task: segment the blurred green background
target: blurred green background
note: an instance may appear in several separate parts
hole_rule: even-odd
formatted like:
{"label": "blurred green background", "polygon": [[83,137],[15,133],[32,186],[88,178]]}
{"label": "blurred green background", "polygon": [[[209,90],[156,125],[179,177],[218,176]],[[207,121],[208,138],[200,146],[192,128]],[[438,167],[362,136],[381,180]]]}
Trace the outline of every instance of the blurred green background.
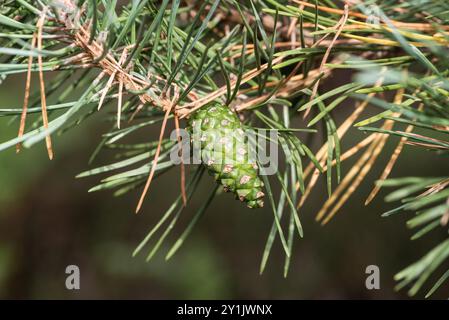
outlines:
{"label": "blurred green background", "polygon": [[[413,233],[405,228],[406,214],[381,219],[380,214],[395,205],[383,203],[384,190],[368,208],[362,205],[398,140],[392,140],[366,180],[332,221],[324,228],[314,222],[314,215],[328,196],[322,183],[318,185],[300,214],[305,232],[304,240],[296,241],[289,277],[284,279],[282,273],[284,256],[277,242],[264,275],[258,273],[261,256],[272,221],[270,207],[254,211],[248,210],[229,195],[221,195],[216,199],[179,252],[168,263],[164,259],[164,252],[184,229],[186,218],[176,227],[167,246],[149,263],[145,263],[145,254],[132,258],[132,251],[165,211],[179,192],[179,171],[174,170],[153,183],[140,215],[133,214],[141,190],[115,199],[110,192],[87,193],[88,189],[98,182],[99,178],[75,179],[75,175],[87,169],[87,161],[108,125],[101,118],[116,107],[107,105],[103,111],[62,136],[53,136],[55,159],[49,162],[43,142],[16,155],[13,148],[0,153],[0,298],[41,299],[53,298],[70,299],[229,299],[390,299],[407,298],[406,291],[395,292],[393,275],[426,253],[446,236],[442,229],[414,242],[408,240]],[[426,151],[406,146],[391,176],[447,174],[447,160]],[[11,76],[0,87],[0,108],[21,108],[24,84],[23,78]],[[65,267],[73,263],[81,269],[81,291],[70,291],[65,288]],[[381,290],[365,289],[365,268],[372,264],[380,266]],[[202,195],[207,196],[213,180],[204,179],[201,189],[183,215],[188,218],[200,205]],[[2,143],[16,135],[18,123],[0,117],[0,135]],[[363,134],[354,129],[344,140],[343,148],[352,146]],[[143,142],[157,138],[157,127],[137,137]],[[94,166],[112,162],[113,152],[100,155]],[[448,285],[435,294],[435,298],[447,298]],[[341,120],[349,111],[349,107],[336,115]],[[349,161],[342,167],[346,173],[353,162]],[[319,147],[320,138],[313,143],[314,151]],[[431,288],[432,280],[424,288]]]}

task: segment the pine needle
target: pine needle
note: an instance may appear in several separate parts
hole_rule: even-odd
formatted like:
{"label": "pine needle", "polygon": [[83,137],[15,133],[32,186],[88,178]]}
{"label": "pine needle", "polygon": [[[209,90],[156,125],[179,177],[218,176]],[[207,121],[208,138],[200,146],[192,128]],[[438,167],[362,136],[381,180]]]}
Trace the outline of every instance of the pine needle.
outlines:
{"label": "pine needle", "polygon": [[[180,118],[181,119],[187,116],[193,112],[197,110],[206,104],[210,102],[215,100],[227,92],[227,86],[225,85],[217,90],[193,102],[183,105],[179,110],[182,114]],[[260,66],[260,68],[255,68],[251,70],[244,74],[241,80],[241,84],[245,83],[259,75],[268,68],[269,64],[265,63],[264,65]],[[282,61],[284,57],[281,56],[273,59],[272,64],[273,66]],[[236,79],[231,82],[231,89],[235,89],[235,86],[237,81]],[[189,109],[186,113],[184,109]]]}
{"label": "pine needle", "polygon": [[[337,203],[322,222],[322,225],[327,224],[344,204],[347,200],[357,189],[371,169],[374,163],[385,145],[388,135],[385,135],[376,133],[373,141],[368,149],[355,165],[353,167],[339,187],[326,202],[317,215],[316,220],[319,221],[325,216],[327,211],[333,203],[338,199]],[[395,104],[400,104],[405,90],[398,90],[394,100]],[[389,131],[393,126],[394,122],[390,120],[386,120],[382,128]],[[342,197],[338,198],[338,196],[347,186],[348,188]],[[351,184],[352,177],[355,177],[354,181]]]}
{"label": "pine needle", "polygon": [[[27,71],[25,91],[22,112],[20,120],[19,132],[18,133],[18,138],[21,138],[23,135],[25,130],[25,126],[28,108],[30,92],[31,78],[31,69],[33,60],[33,56],[31,54],[28,59],[28,67]],[[35,34],[34,33],[32,38],[31,45],[31,49],[34,49],[36,44],[37,35]],[[16,144],[16,153],[20,152],[21,148],[21,143]]]}
{"label": "pine needle", "polygon": [[[155,155],[148,178],[141,196],[136,209],[136,213],[138,213],[143,203],[146,194],[151,184],[157,165],[161,149],[162,142],[166,127],[168,118],[169,118],[170,114],[175,107],[179,97],[179,91],[175,88],[174,92],[174,96],[171,101],[171,105],[166,109],[163,121],[161,126],[159,139]],[[182,195],[184,205],[187,201],[187,198],[185,194],[185,189],[182,185],[183,194]],[[184,185],[183,177],[180,182]],[[178,130],[175,131],[179,132]]]}
{"label": "pine needle", "polygon": [[[375,92],[368,94],[365,100],[357,105],[355,109],[351,115],[345,119],[345,121],[341,124],[337,130],[337,134],[340,140],[343,137],[352,125],[358,118],[369,104],[371,99],[375,96]],[[314,169],[314,165],[311,161],[304,171],[304,179],[314,170],[311,178],[303,195],[301,196],[297,206],[298,208],[302,207],[305,202],[316,184],[320,173],[318,169]],[[323,145],[316,154],[316,158],[320,161],[321,165],[324,166],[327,149],[327,142],[323,144]],[[381,87],[384,80],[384,77],[381,76],[375,83],[375,87]],[[384,66],[380,72],[381,75],[386,72],[386,68]],[[299,184],[298,182],[295,189],[299,190]]]}
{"label": "pine needle", "polygon": [[[16,0],[0,7],[1,39],[0,82],[9,81],[9,75],[26,74],[25,91],[21,108],[0,108],[0,116],[20,117],[18,135],[0,144],[0,151],[14,146],[17,152],[44,140],[49,158],[53,158],[52,135],[75,127],[112,99],[116,99],[116,115],[103,115],[112,127],[101,139],[92,158],[105,148],[116,151],[119,160],[84,172],[80,176],[107,174],[91,191],[115,189],[115,196],[143,187],[135,213],[140,211],[153,179],[176,167],[169,157],[174,150],[180,154],[180,194],[135,251],[139,252],[157,232],[162,231],[148,255],[150,260],[164,244],[199,185],[205,166],[199,166],[193,176],[186,177],[186,171],[180,121],[210,102],[220,102],[238,112],[245,129],[277,129],[278,145],[284,154],[273,180],[263,174],[263,166],[258,159],[265,190],[274,214],[273,224],[263,253],[260,271],[266,267],[278,233],[285,255],[283,272],[285,277],[292,261],[296,228],[302,238],[302,228],[295,205],[300,208],[309,197],[321,174],[325,175],[328,197],[315,218],[325,225],[336,215],[376,165],[390,135],[400,139],[364,204],[369,204],[383,186],[397,188],[384,200],[403,202],[396,208],[388,211],[386,216],[404,210],[417,212],[406,224],[412,228],[419,227],[411,239],[417,239],[441,226],[447,227],[449,219],[449,177],[424,177],[388,178],[406,144],[439,155],[446,155],[449,150],[448,132],[449,62],[446,52],[449,43],[448,4],[444,1],[393,1],[378,3],[371,1],[292,0],[226,1],[217,0],[199,3],[177,0],[149,1],[85,1],[63,0],[64,6],[47,6],[47,1]],[[410,294],[415,294],[439,265],[449,258],[449,243],[447,239],[418,261],[397,275],[400,287],[411,284]],[[159,136],[145,143],[117,142],[130,134],[160,124]],[[215,190],[188,222],[186,230],[168,253],[168,258],[178,249],[215,196]],[[342,151],[341,147],[352,126],[368,134]],[[320,110],[307,124],[302,121],[291,127],[291,120],[302,110],[307,117],[313,105]],[[321,92],[320,88],[329,77],[343,73],[342,84],[335,88]],[[173,117],[177,141],[165,137],[167,123]],[[369,104],[383,110],[357,123]],[[31,91],[32,72],[39,72],[39,91],[35,97]],[[27,114],[43,114],[26,133]],[[348,115],[339,113],[344,102],[358,100]],[[353,159],[355,163],[342,175],[340,162]],[[324,141],[314,153],[316,132],[321,132]],[[449,278],[447,271],[431,290],[430,295]],[[44,82],[44,72],[58,73]],[[404,131],[392,128],[397,123],[405,126]],[[389,102],[390,93],[396,93],[395,101]],[[310,132],[303,142],[300,132]],[[381,127],[367,127],[379,121]],[[318,124],[323,125],[314,129],[303,129]],[[281,188],[271,184],[276,179]],[[413,128],[419,128],[419,133],[412,133]],[[331,182],[335,174],[337,186]],[[343,116],[342,124],[334,125]],[[138,121],[131,123],[138,113]],[[288,208],[290,214],[281,214]]]}
{"label": "pine needle", "polygon": [[[357,175],[364,165],[368,160],[371,155],[373,150],[376,145],[375,143],[372,143],[368,149],[364,153],[351,168],[349,172],[347,173],[342,181],[334,191],[331,196],[324,204],[316,216],[315,221],[321,221],[324,217],[333,204],[345,190],[348,186],[351,188],[350,184],[353,178]],[[327,223],[330,218],[326,218],[326,219],[322,224]],[[342,199],[346,196],[344,193]],[[348,194],[348,191],[345,193]],[[335,214],[335,212],[331,215]]]}
{"label": "pine needle", "polygon": [[128,121],[128,123],[132,122],[137,114],[143,109],[144,105],[143,103],[140,103],[130,117]]}
{"label": "pine needle", "polygon": [[[97,110],[100,110],[103,104],[105,98],[108,92],[112,86],[114,80],[115,80],[117,73],[119,70],[118,69],[114,69],[109,78],[105,87],[102,91],[102,92],[98,105]],[[125,60],[127,55],[127,51],[125,47],[122,53],[119,60],[118,64],[121,65],[123,64]],[[120,120],[120,116],[118,113],[117,118],[117,127],[120,128],[120,123],[119,118]],[[123,82],[124,81],[120,80],[120,83],[123,89]],[[121,110],[121,97],[119,97],[120,103],[119,105]],[[121,96],[121,94],[118,95]]]}
{"label": "pine needle", "polygon": [[[48,130],[48,120],[46,100],[45,87],[43,72],[42,59],[41,50],[42,52],[42,35],[43,27],[45,20],[47,8],[45,7],[42,11],[39,19],[37,25],[37,47],[39,51],[37,59],[38,59],[39,75],[40,88],[41,96],[41,103],[43,123],[45,129]],[[51,161],[53,158],[53,154],[51,138],[48,133],[45,138],[48,156]]]}
{"label": "pine needle", "polygon": [[[117,128],[121,129],[120,128],[121,117],[122,109],[122,100],[124,83],[122,78],[120,76],[119,78],[119,82],[118,97],[117,116]],[[127,56],[127,48],[125,47],[122,53],[121,57],[119,61],[119,64],[121,67],[126,60]]]}
{"label": "pine needle", "polygon": [[120,129],[121,118],[122,110],[122,104],[123,90],[123,86],[124,84],[122,80],[119,80],[118,94],[117,105],[117,128]]}
{"label": "pine needle", "polygon": [[[409,23],[393,20],[391,20],[392,24],[398,27],[402,27],[413,30],[427,31],[431,31],[435,30],[435,25],[428,23]],[[311,4],[304,1],[297,0],[293,0],[293,2],[309,7],[317,8],[319,10],[325,12],[337,14],[344,14],[344,10],[333,8]],[[359,18],[365,21],[368,19],[368,16],[364,14],[351,11],[348,13],[350,17],[351,16]],[[448,26],[438,26],[439,28],[442,27],[446,30],[449,28]]]}
{"label": "pine needle", "polygon": [[[348,159],[357,153],[362,149],[368,145],[372,143],[372,141],[376,138],[375,134],[371,134],[363,140],[358,143],[354,146],[341,155],[341,160],[342,162]],[[336,166],[336,161],[335,158],[332,162],[332,166]],[[327,169],[327,165],[323,166],[323,174]]]}
{"label": "pine needle", "polygon": [[[344,7],[344,14],[338,23],[335,28],[336,32],[322,59],[319,69],[320,73],[321,73],[327,62],[327,60],[334,45],[336,40],[337,40],[341,33],[343,28],[347,22],[349,11],[347,2]],[[320,79],[318,79],[313,87],[311,96],[309,101],[312,101],[315,97],[317,93],[320,81]],[[307,117],[311,109],[310,106],[305,112],[303,118]]]}
{"label": "pine needle", "polygon": [[[376,184],[365,201],[365,205],[368,205],[375,197],[380,190],[381,183],[387,179],[393,168],[402,150],[408,139],[407,137],[402,137],[393,152],[390,158],[381,175],[378,180],[380,182]],[[405,132],[407,133],[411,133],[414,127],[413,125],[407,125]],[[423,108],[421,104],[418,109]]]}
{"label": "pine needle", "polygon": [[183,205],[186,206],[187,202],[187,199],[185,185],[185,167],[183,159],[183,147],[180,132],[179,117],[175,114],[174,116],[175,126],[178,144],[179,146],[179,155],[181,159],[180,169],[181,179],[181,193],[183,201]]}

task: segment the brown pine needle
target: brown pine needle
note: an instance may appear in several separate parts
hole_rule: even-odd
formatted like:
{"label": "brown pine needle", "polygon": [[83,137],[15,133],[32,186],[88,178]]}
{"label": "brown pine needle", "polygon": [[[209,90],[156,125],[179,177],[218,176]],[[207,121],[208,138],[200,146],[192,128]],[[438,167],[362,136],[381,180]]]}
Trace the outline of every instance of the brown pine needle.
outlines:
{"label": "brown pine needle", "polygon": [[[387,135],[376,133],[376,136],[370,147],[356,164],[351,171],[353,171],[354,175],[358,173],[355,179],[326,217],[322,222],[322,225],[327,224],[355,191],[370,171],[385,145],[386,142],[389,136]],[[339,185],[339,193],[335,192],[325,204],[318,214],[315,220],[319,221],[323,218],[329,208],[339,195],[349,184],[352,179],[351,175],[348,174],[351,178]],[[394,101],[396,104],[400,104],[404,93],[403,89],[397,91]],[[386,130],[391,130],[395,122],[391,120],[386,120],[383,125],[382,128]],[[394,116],[399,115],[396,112]]]}
{"label": "brown pine needle", "polygon": [[[409,133],[410,136],[420,139],[424,138],[430,141],[432,141],[436,143],[445,143],[447,142],[439,139],[429,137],[414,133]],[[432,146],[436,148],[443,148],[447,149],[447,147],[443,146],[436,146],[430,143],[428,144],[422,143],[422,145],[427,145]],[[409,141],[408,143],[412,144],[421,145],[421,143],[419,142]],[[403,133],[405,132],[397,131],[399,133]]]}
{"label": "brown pine needle", "polygon": [[[376,138],[359,161],[353,168],[354,170],[354,175],[358,174],[353,182],[349,185],[350,180],[346,183],[341,183],[340,187],[344,190],[348,185],[349,187],[330,212],[326,217],[321,223],[323,225],[327,224],[334,216],[347,200],[354,192],[363,180],[369,171],[372,166],[364,164],[374,155],[373,150],[375,150],[377,146],[377,140]],[[316,219],[318,222],[323,217],[330,204],[325,208],[323,207],[320,212]],[[335,201],[337,197],[332,194],[333,200]],[[347,175],[350,176],[350,174]]]}
{"label": "brown pine needle", "polygon": [[[341,155],[340,160],[342,162],[348,159],[366,146],[370,144],[376,137],[376,134],[372,134],[366,138]],[[317,180],[320,174],[318,170],[315,170],[312,177],[302,198],[297,207],[300,208],[303,204],[305,200],[306,200]],[[332,166],[336,166],[336,161],[335,158],[332,162]],[[326,172],[327,168],[327,166],[323,166],[323,172]]]}
{"label": "brown pine needle", "polygon": [[[449,210],[447,210],[443,215],[441,218],[440,223],[441,226],[447,226],[447,225],[449,221]],[[448,204],[449,206],[449,198],[447,202]]]}
{"label": "brown pine needle", "polygon": [[179,92],[176,88],[173,100],[171,102],[170,106],[166,108],[166,112],[161,126],[160,135],[154,159],[151,168],[149,176],[143,191],[136,209],[136,214],[138,213],[143,203],[146,194],[151,184],[157,165],[161,149],[162,142],[170,112],[175,108],[179,95]]}
{"label": "brown pine needle", "polygon": [[[204,105],[214,100],[223,95],[227,92],[227,87],[226,88],[226,84],[217,90],[201,98],[200,98],[193,102],[186,104],[179,108],[182,111],[187,108],[191,108],[186,112],[182,112],[181,119],[187,116],[191,113],[202,107]],[[244,84],[260,74],[266,69],[267,69],[270,64],[266,63],[258,69],[256,68],[251,70],[244,74],[241,80],[241,85]],[[281,56],[273,59],[272,64],[273,66],[282,61],[285,57]],[[233,90],[236,84],[236,80],[231,80],[231,90]]]}
{"label": "brown pine needle", "polygon": [[[441,218],[440,223],[442,226],[446,226],[449,222],[449,210],[448,208]],[[446,201],[446,204],[449,208],[449,196]]]}
{"label": "brown pine needle", "polygon": [[[304,193],[300,199],[298,203],[297,208],[302,207],[305,202],[310,194],[316,183],[320,174],[319,170],[315,166],[311,161],[304,172],[304,178],[308,178],[307,177],[313,169],[313,173],[308,184]],[[344,136],[347,131],[355,121],[369,103],[369,98],[375,95],[371,94],[365,101],[358,105],[354,111],[344,122],[337,130],[337,134],[340,140]],[[316,156],[317,159],[323,167],[326,161],[327,141],[317,153]],[[295,188],[299,191],[299,182]]]}
{"label": "brown pine needle", "polygon": [[[407,138],[403,137],[398,144],[395,149],[389,161],[383,171],[379,179],[377,180],[382,181],[386,180],[390,173],[400,154],[407,139]],[[368,205],[375,197],[380,190],[380,185],[376,184],[365,201],[365,205]],[[413,128],[413,126],[409,125],[411,126],[407,127],[407,132],[409,128]]]}
{"label": "brown pine needle", "polygon": [[[349,129],[362,113],[371,100],[376,94],[375,92],[368,94],[366,98],[363,102],[359,103],[351,115],[341,124],[337,130],[337,134],[340,140],[344,136]],[[310,194],[317,181],[319,174],[319,170],[315,168],[313,162],[310,162],[306,168],[304,172],[304,180],[311,173],[314,168],[313,175],[304,193],[301,197],[297,205],[297,208],[301,208]],[[324,165],[325,161],[325,157],[327,150],[327,141],[320,149],[316,154],[316,157],[322,166]],[[384,78],[382,75],[375,83],[375,87],[378,87],[382,85]],[[382,67],[380,74],[384,74],[387,70],[386,67]],[[296,188],[297,192],[299,189],[299,183],[297,183]]]}
{"label": "brown pine needle", "polygon": [[[326,217],[321,224],[324,225],[328,223],[338,211],[346,202],[349,197],[353,194],[369,172],[384,146],[388,136],[376,133],[374,136],[374,140],[370,146],[349,172],[342,183],[338,187],[337,189],[323,206],[319,213],[317,215],[316,220],[320,221],[324,216],[330,207],[337,199],[341,192],[349,187]],[[383,128],[387,129],[392,127],[393,123],[387,121]],[[355,180],[351,183],[351,179],[355,177]]]}
{"label": "brown pine needle", "polygon": [[[114,80],[115,80],[117,73],[120,69],[115,68],[113,72],[111,74],[105,87],[102,92],[97,109],[100,110],[100,108],[101,108],[108,91],[112,86]],[[122,53],[118,63],[119,66],[123,64],[127,55],[127,51],[125,47]],[[123,81],[121,80],[120,82],[123,87]],[[120,128],[120,124],[118,121],[118,128]],[[119,97],[120,102],[121,104],[121,97]]]}
{"label": "brown pine needle", "polygon": [[185,207],[187,203],[187,199],[185,185],[185,168],[183,160],[183,151],[181,138],[180,133],[179,117],[178,117],[175,112],[174,118],[176,131],[177,139],[179,147],[179,154],[181,158],[181,166],[180,164],[181,172],[181,191],[183,203]]}
{"label": "brown pine needle", "polygon": [[[332,205],[338,198],[343,191],[349,186],[352,180],[362,168],[362,167],[368,160],[372,153],[376,144],[375,145],[376,138],[370,146],[357,161],[352,167],[350,171],[346,175],[342,182],[338,186],[332,194],[330,198],[325,202],[323,206],[318,213],[315,219],[317,221],[321,221],[324,216],[328,210]],[[345,195],[343,193],[343,198]],[[321,223],[324,224],[324,222]]]}
{"label": "brown pine needle", "polygon": [[[47,8],[45,7],[42,12],[37,24],[37,46],[39,51],[38,54],[38,60],[39,76],[41,99],[41,103],[43,123],[45,129],[48,130],[48,120],[46,100],[45,90],[45,86],[43,72],[43,65],[41,52],[42,50],[42,37],[43,25],[44,25]],[[52,144],[50,134],[47,134],[45,138],[46,142],[47,151],[49,159],[52,160],[53,156]]]}
{"label": "brown pine needle", "polygon": [[[300,45],[297,41],[296,43],[296,31],[295,31],[298,18],[294,17],[293,17],[290,22],[289,27],[287,31],[287,37],[290,37],[291,41],[291,47],[294,48],[299,45]],[[295,32],[293,32],[294,30]]]}
{"label": "brown pine needle", "polygon": [[430,149],[445,150],[449,150],[449,148],[445,146],[436,145],[428,143],[424,143],[412,141],[408,141],[408,139],[405,143],[408,145],[417,146],[426,148]]}
{"label": "brown pine needle", "polygon": [[[120,128],[120,125],[122,109],[122,100],[124,83],[122,78],[119,77],[119,86],[118,97],[117,116],[117,128],[121,129]],[[124,63],[127,56],[127,48],[125,48],[122,53],[119,63],[120,66]]]}
{"label": "brown pine needle", "polygon": [[[431,31],[435,30],[435,26],[429,23],[411,23],[403,22],[395,20],[391,20],[392,24],[398,27],[403,27],[413,29],[411,30]],[[343,10],[322,6],[317,6],[317,9],[324,12],[339,14],[343,14]],[[349,11],[349,16],[357,17],[366,21],[368,16],[361,13]],[[303,5],[308,7],[315,8],[314,4],[303,1],[297,0],[293,0],[293,2]],[[443,26],[444,29],[447,30],[448,26]]]}
{"label": "brown pine needle", "polygon": [[[318,69],[313,69],[309,71],[307,78],[304,78],[302,74],[298,75],[293,75],[299,68],[302,64],[302,62],[299,62],[288,76],[281,80],[267,82],[265,86],[266,88],[278,86],[281,87],[275,95],[276,96],[281,96],[288,93],[292,91],[296,91],[300,87],[306,87],[314,83],[318,77],[325,78],[330,75],[331,69],[329,68],[324,69],[324,71],[320,73]],[[252,86],[238,91],[238,95],[243,94],[254,91],[258,89],[258,85],[254,85]],[[240,105],[235,109],[238,111],[242,111],[250,106],[254,105],[254,103],[249,102],[244,105]],[[342,60],[337,59],[333,59],[332,63],[338,63]],[[254,101],[258,101],[258,97],[254,99]],[[266,93],[265,98],[270,95]]]}
{"label": "brown pine needle", "polygon": [[[337,130],[337,134],[340,140],[344,136],[347,131],[356,120],[365,108],[369,103],[371,96],[372,98],[375,94],[373,93],[368,96],[366,100],[357,106],[353,113],[349,116]],[[304,171],[304,179],[313,171],[313,173],[304,193],[300,199],[297,208],[302,207],[305,202],[310,194],[316,183],[320,174],[319,170],[316,168],[311,161]],[[317,160],[320,162],[321,166],[324,166],[326,161],[327,143],[326,141],[317,153],[316,156]],[[299,182],[295,188],[299,191]],[[379,85],[381,85],[381,81],[378,81]],[[360,144],[364,142],[362,141]],[[357,148],[357,146],[354,147]]]}
{"label": "brown pine needle", "polygon": [[[310,3],[303,1],[298,0],[294,0],[292,1],[303,6],[314,8],[316,7],[318,10],[330,13],[340,14],[344,14],[344,11],[340,9],[336,9],[323,6],[315,6],[315,4]],[[351,16],[357,17],[365,20],[369,17],[365,15],[360,13],[349,11],[348,10],[348,15]]]}
{"label": "brown pine needle", "polygon": [[122,110],[122,104],[123,86],[123,81],[120,80],[119,85],[118,97],[117,102],[118,103],[117,108],[117,128],[120,129],[121,116]]}
{"label": "brown pine needle", "polygon": [[[378,180],[383,181],[387,179],[393,168],[403,148],[407,141],[407,137],[402,137],[399,142],[394,151],[390,159],[387,164]],[[367,198],[365,202],[365,205],[367,205],[373,200],[380,190],[380,184],[376,184],[371,192]],[[405,131],[407,133],[411,133],[414,127],[413,125],[408,125]],[[423,105],[420,105],[419,109],[421,109]]]}
{"label": "brown pine needle", "polygon": [[[342,162],[348,159],[362,149],[371,143],[375,138],[375,134],[371,134],[363,140],[341,155],[340,160]],[[335,158],[332,162],[332,166],[336,166],[336,161]],[[323,172],[327,172],[327,166],[323,166]]]}
{"label": "brown pine needle", "polygon": [[[28,65],[26,83],[25,88],[25,92],[23,106],[18,134],[18,138],[21,138],[23,136],[25,129],[26,120],[29,101],[30,90],[31,80],[31,71],[33,59],[33,55],[30,55],[28,59]],[[31,49],[34,49],[36,44],[36,34],[34,34],[32,38],[31,45]],[[17,143],[16,148],[16,152],[19,153],[21,149],[21,143]]]}
{"label": "brown pine needle", "polygon": [[165,130],[168,118],[170,114],[171,110],[171,108],[167,108],[166,111],[161,128],[159,140],[154,159],[151,168],[148,178],[143,191],[139,200],[135,213],[137,214],[140,210],[144,200],[146,193],[147,193],[152,181],[158,161],[161,149],[161,146]]}
{"label": "brown pine needle", "polygon": [[105,98],[109,89],[112,85],[114,79],[117,72],[118,71],[113,71],[113,72],[110,76],[106,85],[106,86],[102,91],[102,92],[97,109],[98,110],[100,110],[103,104]]}
{"label": "brown pine needle", "polygon": [[429,186],[428,185],[428,190],[427,190],[419,195],[418,197],[422,198],[422,197],[438,193],[449,185],[449,178],[447,178],[440,181]]}
{"label": "brown pine needle", "polygon": [[143,109],[144,105],[142,102],[141,104],[139,104],[135,111],[134,111],[130,117],[130,119],[128,121],[129,124],[142,109]]}

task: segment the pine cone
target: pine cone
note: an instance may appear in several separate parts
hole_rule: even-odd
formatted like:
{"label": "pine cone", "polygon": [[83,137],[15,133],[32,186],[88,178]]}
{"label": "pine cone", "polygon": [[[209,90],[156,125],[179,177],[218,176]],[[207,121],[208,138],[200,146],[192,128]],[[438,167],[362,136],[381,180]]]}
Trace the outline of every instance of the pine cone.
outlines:
{"label": "pine cone", "polygon": [[227,106],[213,102],[198,110],[190,117],[188,128],[192,135],[192,141],[194,148],[201,149],[201,160],[203,164],[207,166],[210,174],[214,176],[216,181],[224,186],[226,192],[232,191],[240,201],[245,202],[249,208],[258,208],[263,206],[263,200],[264,194],[262,191],[263,183],[259,177],[257,164],[255,160],[250,159],[249,144],[241,123],[236,114],[230,110]]}

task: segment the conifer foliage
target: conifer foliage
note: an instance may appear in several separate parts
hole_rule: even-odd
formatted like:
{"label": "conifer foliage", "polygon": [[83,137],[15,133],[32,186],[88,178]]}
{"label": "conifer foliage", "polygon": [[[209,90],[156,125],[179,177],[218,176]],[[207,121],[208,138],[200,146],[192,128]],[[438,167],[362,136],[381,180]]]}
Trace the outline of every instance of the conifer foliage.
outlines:
{"label": "conifer foliage", "polygon": [[[180,167],[179,194],[135,251],[135,255],[150,245],[147,261],[154,256],[168,238],[203,178],[205,167],[222,186],[251,208],[266,207],[258,211],[271,214],[273,221],[263,253],[260,272],[264,271],[275,240],[279,240],[285,254],[284,275],[288,273],[295,240],[304,236],[298,212],[309,214],[303,207],[321,176],[325,179],[327,197],[315,220],[327,224],[358,188],[374,165],[385,167],[366,200],[367,206],[382,188],[395,188],[385,199],[400,202],[399,206],[383,215],[414,212],[406,226],[419,229],[411,239],[415,241],[435,230],[447,229],[449,218],[449,176],[434,177],[418,176],[388,179],[403,149],[432,153],[435,158],[449,155],[449,3],[445,0],[376,1],[372,0],[213,0],[201,1],[179,0],[1,0],[0,5],[0,85],[20,75],[23,80],[23,106],[0,106],[0,117],[10,117],[10,125],[17,126],[17,136],[1,138],[0,150],[15,148],[17,152],[42,142],[50,159],[58,156],[57,134],[76,129],[81,122],[94,115],[110,120],[110,130],[98,137],[98,145],[88,162],[93,167],[100,152],[113,151],[120,159],[80,173],[78,177],[102,175],[101,181],[89,191],[114,190],[115,196],[131,192],[141,194],[136,211],[140,211],[153,181],[172,169]],[[417,261],[397,274],[398,288],[408,286],[412,296],[427,285],[430,275],[440,274],[440,278],[426,291],[429,296],[448,280],[449,236]],[[236,145],[247,146],[250,142],[243,133],[260,129],[276,131],[276,143],[282,155],[278,170],[267,176],[257,158],[253,159]],[[201,164],[175,164],[169,157],[175,147],[184,152],[181,131],[184,127],[192,133],[192,145],[197,144],[203,152]],[[190,218],[190,222],[166,254],[167,260],[176,253],[219,191],[216,185]],[[131,140],[139,132],[146,132],[150,126],[157,126],[161,133],[151,141]],[[358,129],[366,134],[355,145],[342,149],[341,140]],[[377,164],[387,142],[395,144],[386,164]],[[226,136],[232,130],[231,149],[211,148],[227,145]],[[167,127],[176,127],[177,139],[170,139]],[[354,163],[343,171],[341,163],[349,159]],[[216,157],[226,160],[217,164]],[[376,114],[365,112],[368,107]]]}

